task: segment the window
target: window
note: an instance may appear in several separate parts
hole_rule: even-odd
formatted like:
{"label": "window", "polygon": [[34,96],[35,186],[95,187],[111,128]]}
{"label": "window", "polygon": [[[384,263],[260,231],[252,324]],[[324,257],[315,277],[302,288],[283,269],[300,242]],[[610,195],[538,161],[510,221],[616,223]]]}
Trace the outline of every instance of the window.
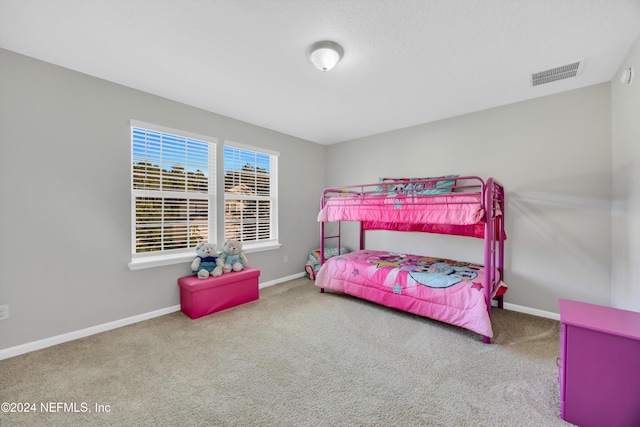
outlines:
{"label": "window", "polygon": [[234,239],[242,241],[244,250],[257,249],[263,249],[278,246],[277,185],[277,167],[278,153],[243,146],[233,143],[227,143],[224,148],[224,195],[225,207],[224,232],[225,240]]}
{"label": "window", "polygon": [[188,254],[193,258],[193,248],[201,241],[216,242],[215,164],[216,140],[209,138],[132,121],[131,126],[132,154],[131,182],[132,194],[132,264],[149,259],[166,260]]}

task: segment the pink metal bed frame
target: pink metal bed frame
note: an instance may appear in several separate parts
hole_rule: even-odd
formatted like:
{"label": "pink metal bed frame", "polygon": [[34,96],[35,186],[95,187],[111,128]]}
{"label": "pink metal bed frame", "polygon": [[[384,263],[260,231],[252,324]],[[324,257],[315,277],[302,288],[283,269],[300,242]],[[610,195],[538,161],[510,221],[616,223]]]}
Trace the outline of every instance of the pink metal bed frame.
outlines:
{"label": "pink metal bed frame", "polygon": [[[486,305],[489,317],[491,317],[492,299],[497,300],[498,308],[503,308],[503,295],[492,297],[500,282],[504,280],[504,241],[506,237],[504,225],[504,187],[493,178],[488,178],[485,182],[482,178],[475,176],[461,176],[455,178],[455,183],[451,189],[450,195],[463,194],[477,194],[484,210],[484,218],[482,222],[484,226],[484,256],[485,278],[484,288]],[[328,188],[323,191],[321,199],[321,209],[325,208],[331,199],[338,197],[343,200],[342,206],[358,207],[367,201],[369,204],[373,196],[385,195],[380,183],[374,183]],[[444,198],[419,196],[411,190],[404,195],[403,202],[426,208],[436,206],[470,203],[468,201],[454,202],[449,201],[443,202]],[[325,235],[325,221],[320,221],[320,246],[321,266],[325,261],[324,255],[325,241],[329,239],[337,239],[337,247],[341,249],[341,220],[337,225],[337,233],[333,235]],[[453,179],[443,177],[424,179],[401,179],[397,182],[404,185],[411,184],[410,188],[415,188],[416,183],[424,184],[425,182],[436,189],[436,182]],[[365,249],[365,229],[363,221],[360,221],[360,236],[359,240],[360,250]],[[490,337],[484,336],[483,343],[490,343]],[[463,231],[450,233],[471,236]],[[319,292],[325,292],[322,287]]]}

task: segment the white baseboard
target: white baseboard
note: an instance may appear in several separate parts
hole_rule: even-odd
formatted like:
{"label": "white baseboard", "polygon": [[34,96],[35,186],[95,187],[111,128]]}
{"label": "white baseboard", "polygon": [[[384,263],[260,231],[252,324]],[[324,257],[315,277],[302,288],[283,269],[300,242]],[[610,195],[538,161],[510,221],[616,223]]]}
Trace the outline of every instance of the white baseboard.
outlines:
{"label": "white baseboard", "polygon": [[271,281],[265,282],[260,283],[259,286],[260,289],[275,285],[281,283],[292,280],[302,277],[304,277],[306,273],[302,272],[301,273],[297,273],[293,275],[288,276],[276,279]]}
{"label": "white baseboard", "polygon": [[[95,326],[59,335],[28,343],[0,350],[0,360],[6,359],[31,352],[96,334],[136,323],[175,312],[180,311],[180,305],[175,305],[170,307]],[[504,309],[515,311],[556,320],[560,320],[559,314],[509,303],[504,303]],[[269,281],[260,283],[259,288],[264,288],[305,276],[304,272]]]}
{"label": "white baseboard", "polygon": [[[82,338],[99,333],[147,320],[157,317],[175,312],[180,310],[180,305],[169,307],[151,312],[142,314],[119,320],[63,334],[28,343],[0,350],[0,360],[6,359],[23,354]],[[263,288],[298,278],[302,277],[306,274],[304,272],[259,284],[259,288]]]}
{"label": "white baseboard", "polygon": [[162,309],[134,316],[79,330],[55,336],[32,342],[0,350],[0,360],[6,359],[23,354],[71,341],[132,324],[175,312],[180,310],[180,304]]}
{"label": "white baseboard", "polygon": [[532,308],[524,306],[508,303],[504,302],[504,309],[533,315],[541,317],[549,318],[555,320],[560,320],[560,315],[556,313]]}

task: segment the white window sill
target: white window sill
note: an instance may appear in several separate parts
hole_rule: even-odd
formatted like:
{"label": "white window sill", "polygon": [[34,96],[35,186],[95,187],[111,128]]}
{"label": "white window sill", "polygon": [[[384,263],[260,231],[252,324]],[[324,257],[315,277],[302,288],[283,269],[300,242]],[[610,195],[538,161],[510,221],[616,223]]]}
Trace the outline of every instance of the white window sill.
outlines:
{"label": "white window sill", "polygon": [[178,255],[161,255],[157,256],[132,259],[128,266],[130,270],[137,270],[170,265],[189,262],[193,261],[196,255],[186,254],[182,254]]}
{"label": "white window sill", "polygon": [[[134,259],[128,264],[129,270],[136,270],[185,263],[191,263],[196,256],[195,250],[193,254],[183,254],[163,255],[144,257]],[[273,243],[273,244],[259,246],[249,246],[245,249],[243,246],[243,253],[254,253],[271,250],[278,249],[282,246],[278,243]]]}
{"label": "white window sill", "polygon": [[271,250],[279,249],[282,245],[278,243],[272,243],[267,245],[263,245],[251,246],[252,245],[243,246],[243,248],[242,252],[247,253],[253,253]]}

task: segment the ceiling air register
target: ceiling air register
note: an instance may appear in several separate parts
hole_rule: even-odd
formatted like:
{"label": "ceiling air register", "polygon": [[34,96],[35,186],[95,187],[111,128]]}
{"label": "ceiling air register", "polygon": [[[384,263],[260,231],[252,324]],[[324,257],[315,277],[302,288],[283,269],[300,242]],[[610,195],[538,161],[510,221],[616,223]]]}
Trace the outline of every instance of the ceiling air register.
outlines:
{"label": "ceiling air register", "polygon": [[531,85],[536,86],[568,78],[576,77],[581,67],[581,60],[570,64],[539,72],[535,73],[531,75]]}

